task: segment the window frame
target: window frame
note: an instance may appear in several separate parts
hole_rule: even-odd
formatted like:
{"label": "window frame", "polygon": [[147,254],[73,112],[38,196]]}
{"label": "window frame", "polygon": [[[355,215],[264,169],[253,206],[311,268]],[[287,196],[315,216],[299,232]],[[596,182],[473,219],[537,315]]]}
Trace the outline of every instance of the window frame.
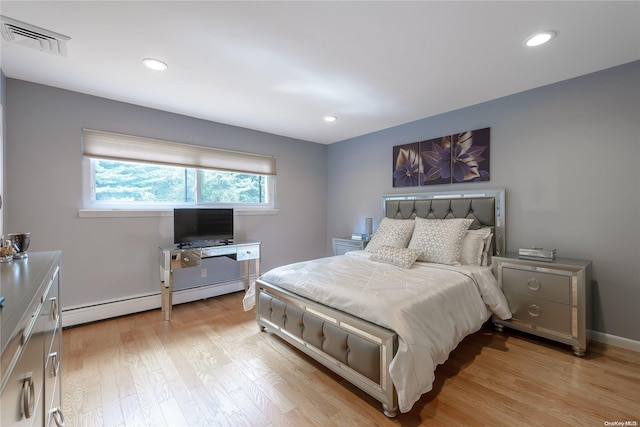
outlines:
{"label": "window frame", "polygon": [[[233,208],[235,213],[243,215],[252,214],[268,214],[277,213],[275,158],[258,154],[244,153],[159,140],[83,129],[83,143],[87,137],[85,132],[98,134],[100,136],[104,135],[108,138],[121,138],[125,141],[142,141],[142,143],[157,143],[161,145],[174,145],[173,149],[184,147],[188,150],[201,150],[207,155],[207,151],[218,153],[242,156],[254,156],[259,159],[272,159],[273,174],[266,174],[242,170],[217,169],[212,167],[198,167],[194,165],[178,164],[173,165],[162,162],[147,161],[138,159],[116,158],[82,155],[82,207],[78,211],[80,217],[127,216],[168,216],[168,213],[172,214],[174,208],[197,207],[226,208]],[[94,201],[93,197],[95,185],[95,171],[93,159],[104,159],[116,161],[139,163],[146,163],[161,166],[172,166],[196,170],[196,187],[195,202],[176,203],[172,202],[126,202]],[[201,198],[200,171],[213,170],[224,172],[265,176],[266,203],[200,203]],[[83,146],[83,153],[87,148]]]}

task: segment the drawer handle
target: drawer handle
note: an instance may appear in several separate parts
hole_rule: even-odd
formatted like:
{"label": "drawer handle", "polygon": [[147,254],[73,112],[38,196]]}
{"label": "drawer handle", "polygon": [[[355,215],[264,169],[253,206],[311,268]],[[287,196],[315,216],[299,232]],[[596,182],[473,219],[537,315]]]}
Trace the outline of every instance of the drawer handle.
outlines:
{"label": "drawer handle", "polygon": [[530,316],[534,317],[538,317],[542,314],[541,313],[540,307],[535,304],[531,304],[528,308],[528,312]]}
{"label": "drawer handle", "polygon": [[51,365],[52,363],[51,370],[51,375],[55,377],[59,376],[58,375],[58,352],[54,352],[49,354],[49,358],[51,359]]}
{"label": "drawer handle", "polygon": [[57,298],[55,297],[51,298],[50,297],[51,307],[51,313],[52,319],[53,321],[57,321],[58,317],[58,311],[57,302]]}
{"label": "drawer handle", "polygon": [[60,408],[58,407],[52,411],[52,417],[57,427],[65,427],[65,423],[63,414]]}
{"label": "drawer handle", "polygon": [[527,285],[528,283],[528,288],[532,291],[537,291],[541,289],[541,282],[534,278],[532,278],[528,280]]}
{"label": "drawer handle", "polygon": [[29,418],[33,416],[34,412],[35,402],[35,395],[34,384],[32,378],[32,374],[33,373],[29,372],[23,381],[22,392],[23,413],[25,418]]}

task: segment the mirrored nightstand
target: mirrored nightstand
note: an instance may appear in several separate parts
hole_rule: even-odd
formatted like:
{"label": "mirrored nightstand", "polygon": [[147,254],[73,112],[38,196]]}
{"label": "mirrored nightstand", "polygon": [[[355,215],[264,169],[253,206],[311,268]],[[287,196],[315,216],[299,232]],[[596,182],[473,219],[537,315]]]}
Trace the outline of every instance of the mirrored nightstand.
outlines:
{"label": "mirrored nightstand", "polygon": [[368,240],[354,240],[348,237],[342,238],[332,238],[333,246],[333,255],[342,255],[350,251],[359,250],[363,250],[369,242]]}

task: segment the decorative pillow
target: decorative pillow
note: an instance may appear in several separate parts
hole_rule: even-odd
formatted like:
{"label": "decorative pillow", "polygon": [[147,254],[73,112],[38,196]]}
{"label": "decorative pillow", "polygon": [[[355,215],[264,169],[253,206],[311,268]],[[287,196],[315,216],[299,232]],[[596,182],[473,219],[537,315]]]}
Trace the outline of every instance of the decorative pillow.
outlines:
{"label": "decorative pillow", "polygon": [[462,243],[459,261],[461,265],[482,265],[485,252],[487,251],[490,246],[492,233],[490,228],[482,228],[480,229],[467,231]]}
{"label": "decorative pillow", "polygon": [[420,255],[422,251],[415,249],[394,247],[385,245],[375,250],[371,255],[370,260],[386,263],[407,269],[411,267],[416,260]]}
{"label": "decorative pillow", "polygon": [[428,219],[416,218],[414,231],[408,247],[414,249],[419,249],[422,253],[417,260],[450,265],[459,265],[459,260],[462,243],[465,237],[468,227],[474,221],[471,219]]}
{"label": "decorative pillow", "polygon": [[380,223],[368,245],[366,246],[365,251],[372,252],[385,245],[397,247],[406,248],[411,238],[415,223],[414,219],[408,220],[392,219],[384,217]]}

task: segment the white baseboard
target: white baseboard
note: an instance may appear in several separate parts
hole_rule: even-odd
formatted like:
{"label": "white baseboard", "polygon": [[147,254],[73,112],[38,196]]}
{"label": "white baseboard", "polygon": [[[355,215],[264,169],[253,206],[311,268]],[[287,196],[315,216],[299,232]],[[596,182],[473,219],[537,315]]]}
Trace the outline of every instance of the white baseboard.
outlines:
{"label": "white baseboard", "polygon": [[[160,292],[136,296],[126,299],[99,302],[89,305],[62,308],[62,321],[63,327],[71,326],[159,308],[161,307]],[[240,280],[197,287],[175,291],[173,297],[174,305],[213,297],[244,290],[245,282]],[[594,341],[615,346],[633,351],[640,352],[640,341],[633,340],[595,331],[589,331],[590,339]]]}
{"label": "white baseboard", "polygon": [[633,340],[596,331],[590,331],[590,336],[591,340],[601,343],[610,345],[630,350],[637,352],[640,352],[640,341]]}
{"label": "white baseboard", "polygon": [[[67,327],[106,319],[160,308],[161,304],[160,292],[135,296],[131,298],[99,302],[88,305],[62,308],[62,326]],[[174,291],[173,296],[173,305],[209,298],[243,290],[246,283],[242,280],[208,285]]]}

